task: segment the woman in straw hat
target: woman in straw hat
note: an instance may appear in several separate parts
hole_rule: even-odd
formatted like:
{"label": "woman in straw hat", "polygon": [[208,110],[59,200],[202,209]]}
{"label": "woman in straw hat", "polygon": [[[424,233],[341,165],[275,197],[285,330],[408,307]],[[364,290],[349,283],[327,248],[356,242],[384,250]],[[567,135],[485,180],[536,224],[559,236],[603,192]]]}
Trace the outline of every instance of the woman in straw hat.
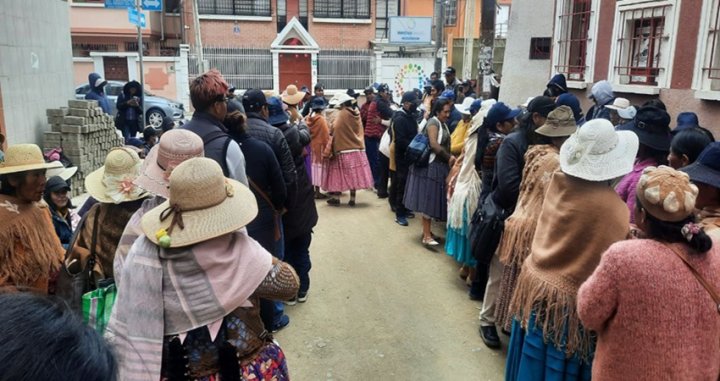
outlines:
{"label": "woman in straw hat", "polygon": [[517,206],[513,213],[505,222],[505,228],[496,253],[500,262],[504,264],[496,310],[496,322],[503,330],[510,332],[513,317],[508,314],[510,301],[513,295],[522,264],[530,252],[538,219],[547,189],[553,174],[560,169],[559,154],[562,145],[577,129],[577,123],[571,108],[567,106],[561,106],[550,112],[544,125],[537,129],[536,133],[551,139],[551,144],[540,144],[530,146],[525,156],[525,163]]}
{"label": "woman in straw hat", "polygon": [[298,110],[298,105],[305,97],[306,93],[302,91],[299,91],[295,85],[292,84],[287,86],[286,90],[281,94],[281,99],[283,103],[287,105],[287,111],[289,115],[290,123],[295,124],[303,119],[302,115]]}
{"label": "woman in straw hat", "polygon": [[[373,180],[365,150],[363,128],[359,113],[352,105],[353,98],[343,93],[338,96],[337,117],[330,129],[330,133],[333,137],[332,157],[328,161],[323,175],[322,188],[330,192],[337,192],[350,191],[349,207],[355,206],[356,190],[361,189],[369,189],[373,187]],[[341,204],[339,198],[332,197],[327,201],[328,205],[337,206]]]}
{"label": "woman in straw hat", "polygon": [[321,199],[327,198],[327,195],[321,193],[320,188],[322,184],[324,160],[322,153],[330,138],[328,124],[323,112],[326,108],[325,101],[321,99],[317,98],[312,100],[310,105],[311,113],[307,116],[305,120],[309,128],[311,135],[310,151],[311,163],[311,178],[315,193],[315,199]]}
{"label": "woman in straw hat", "polygon": [[46,163],[38,146],[33,144],[10,145],[6,152],[5,161],[0,164],[0,264],[0,287],[30,288],[43,293],[47,293],[50,274],[59,268],[64,251],[56,234],[47,207],[40,205],[46,183],[46,169],[62,166],[58,163]]}
{"label": "woman in straw hat", "polygon": [[616,132],[609,120],[595,119],[588,122],[565,142],[560,149],[560,171],[555,172],[548,186],[529,255],[523,263],[509,311],[514,317],[506,367],[506,380],[589,380],[594,348],[594,336],[581,325],[576,309],[577,289],[592,273],[600,261],[602,253],[612,244],[626,238],[629,232],[629,213],[626,206],[611,187],[610,181],[631,171],[638,146],[637,136],[627,131]]}
{"label": "woman in straw hat", "polygon": [[[447,233],[445,248],[446,253],[461,264],[460,277],[467,282],[473,280],[476,262],[471,252],[471,246],[468,236],[470,219],[473,215],[477,207],[481,188],[481,180],[474,165],[479,133],[478,132],[488,111],[495,101],[491,99],[485,101],[475,100],[470,110],[474,115],[467,132],[468,136],[460,156],[455,164],[455,168],[459,167],[457,174],[453,179],[449,179],[448,194],[449,200],[448,204]],[[465,99],[473,99],[469,97]]]}
{"label": "woman in straw hat", "polygon": [[298,278],[289,265],[275,259],[242,229],[255,218],[258,211],[254,196],[247,187],[223,176],[222,170],[215,161],[205,158],[193,158],[180,164],[170,175],[169,200],[143,215],[141,223],[144,233],[131,248],[106,337],[115,345],[120,365],[119,380],[198,379],[288,379],[287,365],[284,354],[264,327],[259,316],[259,298],[290,299],[298,290]]}
{"label": "woman in straw hat", "polygon": [[627,240],[614,244],[603,254],[599,266],[580,288],[578,295],[578,313],[585,327],[597,333],[598,341],[592,371],[592,380],[717,380],[720,375],[720,344],[720,320],[718,316],[720,299],[720,249],[695,221],[694,211],[698,190],[687,174],[662,166],[658,168],[649,167],[644,170],[637,186],[636,221],[648,239]]}
{"label": "woman in straw hat", "polygon": [[196,134],[184,129],[174,129],[166,132],[160,142],[150,150],[140,169],[140,174],[133,183],[154,196],[143,201],[142,205],[131,217],[125,227],[116,249],[113,265],[116,285],[120,283],[125,260],[132,244],[142,233],[140,222],[143,215],[148,211],[166,201],[169,196],[169,177],[173,170],[181,163],[191,158],[204,156],[203,140]]}
{"label": "woman in straw hat", "polygon": [[[89,194],[98,202],[89,210],[79,231],[77,241],[73,249],[73,259],[79,258],[83,265],[93,251],[97,257],[95,270],[95,276],[99,279],[114,278],[113,264],[116,251],[120,243],[120,239],[130,218],[141,206],[144,200],[149,194],[133,183],[140,173],[141,161],[137,153],[131,149],[123,148],[115,148],[110,151],[106,157],[104,166],[89,174],[85,180],[85,186]],[[94,234],[96,238],[95,250],[91,249]]]}

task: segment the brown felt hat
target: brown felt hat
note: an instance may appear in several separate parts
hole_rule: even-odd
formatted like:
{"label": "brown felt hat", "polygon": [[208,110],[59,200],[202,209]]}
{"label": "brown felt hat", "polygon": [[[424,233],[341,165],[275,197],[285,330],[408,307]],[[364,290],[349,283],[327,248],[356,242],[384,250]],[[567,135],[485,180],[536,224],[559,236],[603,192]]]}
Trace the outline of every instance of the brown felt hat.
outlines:
{"label": "brown felt hat", "polygon": [[535,132],[541,135],[549,137],[562,137],[569,136],[576,132],[577,126],[572,109],[568,106],[563,105],[550,112],[547,117],[545,124],[538,128]]}

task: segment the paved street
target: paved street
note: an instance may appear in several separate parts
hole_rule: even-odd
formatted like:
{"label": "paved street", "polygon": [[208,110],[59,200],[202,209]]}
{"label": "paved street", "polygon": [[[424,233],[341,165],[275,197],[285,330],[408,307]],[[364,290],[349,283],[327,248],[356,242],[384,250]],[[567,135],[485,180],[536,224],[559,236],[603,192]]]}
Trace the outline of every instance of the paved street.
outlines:
{"label": "paved street", "polygon": [[[296,380],[503,380],[505,352],[495,352],[485,347],[477,332],[480,303],[468,300],[467,288],[457,275],[458,265],[439,248],[437,253],[424,248],[420,243],[421,221],[417,217],[405,228],[396,225],[385,200],[378,200],[375,194],[367,191],[358,193],[358,204],[354,209],[347,206],[347,193],[342,199],[343,205],[337,208],[328,206],[323,200],[317,202],[320,219],[311,249],[313,265],[308,303],[286,308],[291,320],[290,326],[276,335],[288,358],[291,376]],[[444,229],[434,225],[435,234],[444,235]]]}

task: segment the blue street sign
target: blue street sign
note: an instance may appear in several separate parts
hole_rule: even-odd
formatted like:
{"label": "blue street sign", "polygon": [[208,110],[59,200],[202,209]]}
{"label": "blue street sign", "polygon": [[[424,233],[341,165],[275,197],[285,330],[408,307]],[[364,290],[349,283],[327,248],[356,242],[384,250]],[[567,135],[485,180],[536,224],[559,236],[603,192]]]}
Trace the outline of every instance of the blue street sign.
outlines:
{"label": "blue street sign", "polygon": [[135,6],[135,0],[105,0],[105,8],[125,9],[130,8],[134,8]]}
{"label": "blue street sign", "polygon": [[142,7],[144,10],[153,11],[161,11],[162,9],[162,1],[160,0],[142,0]]}
{"label": "blue street sign", "polygon": [[146,23],[146,19],[145,14],[141,13],[140,13],[134,8],[128,8],[128,19],[130,23],[145,29]]}
{"label": "blue street sign", "polygon": [[[135,0],[105,0],[105,8],[125,9],[130,8],[135,8]],[[162,0],[141,0],[142,9],[149,11],[162,11]]]}

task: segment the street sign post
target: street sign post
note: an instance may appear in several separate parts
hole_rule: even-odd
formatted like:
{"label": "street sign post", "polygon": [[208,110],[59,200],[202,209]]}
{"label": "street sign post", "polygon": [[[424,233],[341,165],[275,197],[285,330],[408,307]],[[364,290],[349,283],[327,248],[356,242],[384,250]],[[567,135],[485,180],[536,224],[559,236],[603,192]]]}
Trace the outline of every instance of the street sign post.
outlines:
{"label": "street sign post", "polygon": [[142,7],[144,10],[151,11],[161,11],[162,9],[162,1],[160,0],[142,0]]}

